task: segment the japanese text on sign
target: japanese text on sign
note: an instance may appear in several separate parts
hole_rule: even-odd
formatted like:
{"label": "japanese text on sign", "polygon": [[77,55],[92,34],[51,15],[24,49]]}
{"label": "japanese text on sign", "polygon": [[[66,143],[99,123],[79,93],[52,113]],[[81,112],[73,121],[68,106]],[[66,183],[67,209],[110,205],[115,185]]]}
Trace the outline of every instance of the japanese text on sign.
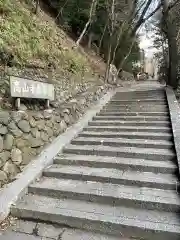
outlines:
{"label": "japanese text on sign", "polygon": [[12,97],[23,98],[34,98],[41,99],[54,100],[54,86],[51,84],[35,81],[17,77],[11,76],[10,79],[10,85],[11,95]]}

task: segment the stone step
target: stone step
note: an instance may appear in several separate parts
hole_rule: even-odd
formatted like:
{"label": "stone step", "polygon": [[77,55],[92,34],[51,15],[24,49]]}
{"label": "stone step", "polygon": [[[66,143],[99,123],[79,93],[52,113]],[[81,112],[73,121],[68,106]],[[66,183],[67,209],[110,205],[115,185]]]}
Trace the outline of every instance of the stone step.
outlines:
{"label": "stone step", "polygon": [[174,146],[172,142],[170,141],[156,140],[158,141],[152,140],[133,139],[119,138],[115,138],[117,139],[111,138],[107,138],[105,139],[101,138],[83,137],[79,137],[77,138],[72,140],[71,143],[75,145],[99,145],[104,146],[121,147],[125,146],[126,147],[131,147],[146,148],[169,149],[173,149]]}
{"label": "stone step", "polygon": [[163,127],[157,126],[159,127],[153,126],[89,126],[82,129],[85,131],[94,131],[101,132],[105,131],[116,132],[146,132],[163,133],[171,133],[172,131],[170,127]]}
{"label": "stone step", "polygon": [[141,121],[145,121],[149,122],[154,121],[158,122],[165,121],[169,121],[169,117],[167,116],[143,116],[139,115],[133,116],[124,115],[124,116],[121,115],[117,116],[109,115],[101,116],[99,115],[94,117],[93,116],[93,120],[102,120],[107,121],[111,120],[115,121],[113,120],[120,121],[137,121],[137,122]]}
{"label": "stone step", "polygon": [[111,99],[110,102],[113,103],[134,103],[141,102],[145,103],[146,102],[151,103],[153,104],[158,102],[159,104],[160,102],[163,103],[164,101],[164,99],[162,99],[162,101],[158,99],[153,98],[151,99],[137,98],[135,99],[123,100],[115,99]]}
{"label": "stone step", "polygon": [[50,197],[61,198],[71,198],[69,199],[88,201],[97,203],[108,204],[116,206],[122,206],[136,208],[154,210],[173,212],[179,212],[180,206],[180,199],[176,192],[171,190],[162,190],[158,189],[133,187],[115,184],[98,182],[70,180],[61,179],[57,179],[44,177],[40,181],[33,184],[29,186],[28,192],[32,194],[36,194]]}
{"label": "stone step", "polygon": [[[43,224],[36,224],[36,222],[26,221],[26,225],[24,226],[28,226],[34,223],[35,227],[34,227],[38,233],[44,236],[44,235],[53,236],[53,238],[45,237],[40,237],[33,234],[34,235],[19,232],[11,231],[4,232],[2,236],[1,235],[1,240],[132,240],[128,238],[120,238],[115,236],[111,236],[106,234],[101,234],[89,231],[77,229],[67,228],[63,228],[56,226],[55,228],[53,225],[47,224],[41,223]],[[59,236],[56,235],[58,234]]]}
{"label": "stone step", "polygon": [[71,226],[69,227],[78,228],[101,232],[118,236],[138,238],[150,240],[180,240],[180,223],[178,214],[174,213],[135,209],[117,206],[113,206],[105,205],[83,201],[67,199],[61,199],[28,194],[30,195],[25,196],[18,202],[16,206],[12,206],[11,212],[13,216],[28,219],[32,219],[51,222]]}
{"label": "stone step", "polygon": [[127,96],[127,94],[131,96],[131,95],[135,95],[140,94],[147,96],[156,95],[156,96],[163,95],[165,96],[165,92],[164,88],[162,89],[163,88],[157,89],[144,89],[143,91],[141,86],[141,90],[131,91],[123,91],[125,92],[119,91],[121,92],[117,91],[115,95],[116,97],[116,95],[122,97],[123,95]]}
{"label": "stone step", "polygon": [[149,94],[148,92],[144,93],[137,93],[136,91],[136,94],[128,92],[124,93],[120,92],[122,93],[116,93],[113,97],[112,95],[112,99],[125,100],[141,99],[149,99],[147,100],[156,99],[158,101],[159,99],[159,101],[163,99],[167,99],[165,93],[161,94],[162,93]]}
{"label": "stone step", "polygon": [[89,137],[114,138],[120,138],[137,139],[143,139],[148,140],[146,139],[157,140],[166,140],[170,141],[173,139],[172,134],[168,133],[164,133],[148,132],[112,132],[108,131],[100,132],[88,131],[84,131],[78,134],[79,137]]}
{"label": "stone step", "polygon": [[159,98],[164,97],[165,99],[166,95],[164,90],[162,91],[151,91],[147,90],[149,91],[139,91],[131,92],[133,91],[121,92],[115,92],[117,93],[113,96],[114,97],[112,98],[117,97],[121,99],[124,99],[124,97],[128,99],[132,98],[133,97],[138,98],[136,97],[142,96],[146,98],[154,97]]}
{"label": "stone step", "polygon": [[105,105],[106,106],[115,106],[119,107],[126,106],[144,106],[149,107],[153,105],[159,107],[157,106],[167,107],[168,105],[167,106],[167,101],[164,100],[160,101],[151,101],[153,102],[149,101],[139,100],[125,101],[127,100],[121,101],[116,100],[112,100]]}
{"label": "stone step", "polygon": [[164,89],[155,89],[151,90],[148,89],[148,90],[139,91],[141,90],[132,91],[126,91],[122,92],[122,91],[119,92],[117,91],[114,96],[118,96],[121,97],[129,95],[128,96],[128,97],[131,96],[143,95],[146,96],[156,96],[158,97],[162,95],[163,96],[165,96],[165,92]]}
{"label": "stone step", "polygon": [[123,170],[129,170],[140,171],[158,173],[174,174],[176,172],[177,168],[176,164],[171,161],[158,161],[154,159],[153,161],[151,160],[140,159],[130,158],[108,157],[104,156],[84,155],[64,154],[60,154],[54,159],[54,163],[57,164],[69,165],[84,166],[98,168],[113,168]]}
{"label": "stone step", "polygon": [[119,184],[131,186],[143,187],[147,187],[161,189],[172,190],[176,190],[179,186],[179,185],[175,176],[170,174],[166,174],[147,172],[125,171],[116,169],[106,168],[96,168],[81,166],[75,166],[63,165],[57,164],[59,165],[53,165],[44,171],[43,174],[46,177],[58,178],[76,180],[91,181],[104,182],[115,184]]}
{"label": "stone step", "polygon": [[168,104],[166,100],[162,100],[158,101],[160,100],[153,101],[155,100],[150,101],[146,101],[146,98],[145,100],[143,99],[132,99],[128,101],[129,100],[125,100],[111,99],[110,101],[105,104],[105,106],[112,106],[110,105],[117,106],[141,106],[148,107],[153,106],[153,105],[158,107],[159,106],[168,106]]}
{"label": "stone step", "polygon": [[163,112],[169,112],[168,107],[153,107],[155,106],[148,107],[142,106],[144,107],[140,106],[131,106],[125,107],[127,106],[116,107],[108,106],[104,106],[101,111],[102,113],[102,111],[111,112],[125,112],[129,111],[138,112],[154,112],[154,109],[156,109],[156,111]]}
{"label": "stone step", "polygon": [[[145,102],[143,104],[142,100],[141,102],[136,102],[124,103],[118,102],[120,103],[114,103],[110,101],[111,102],[106,103],[105,106],[112,106],[116,107],[127,106],[125,107],[132,106],[144,106],[149,107],[147,106],[152,106],[152,105],[151,103]],[[164,102],[158,102],[155,104],[153,104],[153,105],[167,107],[168,105],[166,101],[162,101]]]}
{"label": "stone step", "polygon": [[[115,113],[121,114],[121,112],[124,113],[130,113],[131,116],[131,112],[136,112],[136,114],[137,116],[139,112],[144,113],[148,112],[148,115],[152,116],[154,116],[149,114],[149,113],[154,112],[154,108],[150,109],[136,109],[138,108],[134,109],[136,108],[132,109],[128,109],[122,108],[124,109],[101,109],[99,113],[109,113],[113,115],[117,114]],[[169,111],[166,109],[162,109],[158,112],[162,114],[163,112],[164,114],[164,116],[169,114]],[[146,115],[145,113],[144,115]]]}
{"label": "stone step", "polygon": [[150,106],[148,105],[149,106],[142,105],[144,106],[140,105],[133,105],[129,104],[131,105],[107,105],[103,106],[102,110],[103,108],[104,110],[108,109],[111,109],[112,111],[115,110],[120,110],[122,111],[124,109],[130,109],[132,111],[138,111],[136,110],[140,111],[145,109],[148,112],[156,110],[157,112],[161,112],[165,110],[168,111],[168,106],[164,105],[155,106],[151,105]]}
{"label": "stone step", "polygon": [[144,95],[136,95],[132,96],[134,95],[128,96],[126,93],[126,96],[122,96],[121,94],[121,96],[115,95],[112,97],[110,101],[112,100],[125,101],[144,101],[144,100],[148,102],[155,101],[158,103],[159,102],[163,101],[167,101],[167,99],[165,95],[158,96],[154,95],[155,96],[151,95],[152,96]]}
{"label": "stone step", "polygon": [[162,161],[168,160],[171,161],[176,159],[176,156],[174,151],[169,149],[161,149],[147,148],[127,147],[116,147],[102,146],[88,145],[84,145],[82,146],[69,144],[63,149],[63,153],[74,154],[91,155],[104,156],[108,156],[130,158],[141,158],[150,160],[154,160],[154,159]]}
{"label": "stone step", "polygon": [[138,100],[140,101],[126,102],[115,102],[115,103],[111,101],[107,102],[105,105],[105,106],[109,106],[113,105],[114,106],[153,106],[151,105],[160,106],[168,106],[168,105],[167,101],[157,101],[157,102],[152,104],[151,102],[143,102],[143,100]]}
{"label": "stone step", "polygon": [[153,117],[155,116],[156,118],[169,117],[169,113],[167,112],[111,112],[113,111],[108,112],[104,111],[105,112],[101,111],[96,115],[99,116],[110,116],[108,115],[117,116],[126,116],[130,117],[128,116],[144,117]]}
{"label": "stone step", "polygon": [[143,122],[143,120],[137,121],[130,121],[126,120],[128,121],[116,120],[117,119],[113,120],[114,121],[104,119],[100,120],[98,119],[97,121],[96,119],[94,120],[89,122],[88,125],[91,126],[124,126],[122,125],[127,126],[154,126],[167,127],[171,126],[170,122],[168,121],[148,121],[144,120]]}
{"label": "stone step", "polygon": [[148,93],[142,94],[141,93],[135,94],[130,94],[127,92],[125,93],[116,94],[110,99],[126,100],[142,99],[148,99],[146,100],[156,99],[158,102],[158,100],[161,101],[163,99],[167,100],[165,99],[167,99],[165,94],[154,94],[148,95]]}
{"label": "stone step", "polygon": [[149,91],[145,91],[141,92],[139,91],[131,92],[133,91],[129,92],[128,91],[126,92],[116,92],[114,96],[111,98],[125,99],[129,99],[136,98],[140,97],[140,96],[148,99],[151,98],[165,98],[166,96],[165,92],[152,92],[150,93]]}
{"label": "stone step", "polygon": [[149,95],[149,96],[145,94],[144,95],[140,94],[136,95],[131,95],[128,94],[124,95],[116,95],[112,96],[111,100],[124,100],[128,101],[137,100],[149,100],[147,101],[156,100],[157,102],[160,101],[167,100],[166,96],[164,95],[156,96],[158,95]]}

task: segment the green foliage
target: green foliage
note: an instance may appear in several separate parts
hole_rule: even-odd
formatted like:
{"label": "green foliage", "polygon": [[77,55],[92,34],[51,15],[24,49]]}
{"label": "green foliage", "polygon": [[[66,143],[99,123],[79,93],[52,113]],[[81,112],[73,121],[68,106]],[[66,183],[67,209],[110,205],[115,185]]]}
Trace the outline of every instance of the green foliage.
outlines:
{"label": "green foliage", "polygon": [[[69,26],[68,28],[77,38],[83,30],[85,25],[88,20],[89,16],[89,12],[92,0],[83,0],[85,1],[77,0],[49,0],[50,3],[49,6],[54,6],[54,9],[57,15],[61,9],[62,15],[60,15],[61,24],[63,23]],[[108,15],[107,11],[106,0],[99,0],[97,5],[95,17],[84,38],[84,42],[87,42],[89,33],[93,33],[92,43],[99,47],[100,42],[106,25],[107,25]],[[116,57],[115,62],[116,66],[126,54],[131,43],[131,39],[128,39],[125,32],[124,33],[123,41],[120,42],[118,46],[117,56]],[[109,32],[109,28],[107,26],[105,31],[100,50],[101,55],[107,60],[108,50],[110,38]],[[125,64],[126,64],[128,68],[132,68],[132,62],[139,61],[139,53],[138,42],[137,42]],[[118,3],[117,14],[120,14],[122,12],[125,5],[124,1],[119,1]],[[117,31],[113,38],[113,49],[115,48],[117,39]],[[118,29],[121,24],[122,20],[120,16],[116,24]]]}
{"label": "green foliage", "polygon": [[[89,71],[87,59],[80,54],[77,49],[73,49],[65,44],[66,40],[66,36],[61,36],[61,30],[52,20],[52,24],[47,23],[47,21],[40,18],[34,14],[33,9],[34,6],[32,0],[0,0],[0,16],[1,20],[0,31],[0,49],[5,48],[12,53],[20,64],[35,62],[36,63],[45,63],[51,60],[57,65],[58,64],[69,71],[74,72],[80,72]],[[89,17],[89,12],[92,0],[44,0],[49,6],[49,11],[53,10],[55,14],[59,19],[62,26],[70,32],[73,36],[78,37],[82,31]],[[92,44],[99,47],[103,33],[102,44],[99,51],[106,61],[107,60],[108,46],[110,39],[109,29],[107,26],[105,33],[104,30],[107,23],[108,15],[106,5],[106,0],[99,0],[97,6],[96,12],[93,21],[84,38],[84,44],[86,44],[88,39],[89,33],[93,33]],[[126,54],[131,43],[131,39],[128,39],[126,32],[124,32],[124,36],[118,45],[115,63],[118,67],[119,63]],[[138,40],[125,64],[125,68],[132,70],[132,62],[135,62],[139,60],[139,55]],[[118,1],[118,14],[123,11],[124,1]],[[112,49],[116,47],[117,34],[113,34],[113,43]],[[118,28],[121,24],[121,18],[119,18],[116,24]]]}
{"label": "green foliage", "polygon": [[[26,0],[0,0],[0,17],[1,21],[0,28],[1,35],[0,36],[0,50],[5,49],[14,55],[16,62],[22,65],[27,63],[46,66],[49,61],[55,63],[55,65],[59,65],[62,69],[68,70],[72,68],[74,72],[84,72],[85,70],[90,71],[89,64],[86,58],[78,52],[78,50],[72,48],[72,43],[68,45],[66,41],[67,37],[63,31],[58,27],[56,25],[53,21],[51,22],[44,21],[33,13],[32,9],[32,1]],[[27,5],[27,3],[31,5]]]}

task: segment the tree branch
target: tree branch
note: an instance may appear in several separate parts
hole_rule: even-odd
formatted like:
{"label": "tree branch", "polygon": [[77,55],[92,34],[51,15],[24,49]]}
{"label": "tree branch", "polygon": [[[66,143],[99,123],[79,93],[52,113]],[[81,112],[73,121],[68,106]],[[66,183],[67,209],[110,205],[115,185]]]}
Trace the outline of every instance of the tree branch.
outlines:
{"label": "tree branch", "polygon": [[81,34],[76,42],[76,45],[79,46],[79,45],[82,40],[82,39],[86,32],[88,28],[91,24],[93,20],[93,16],[96,10],[96,8],[98,0],[92,0],[92,1],[89,14],[89,18]]}
{"label": "tree branch", "polygon": [[152,0],[148,0],[140,16],[133,29],[131,32],[131,36],[134,36],[139,27],[143,24],[141,23],[144,23],[144,17],[150,6],[152,2]]}
{"label": "tree branch", "polygon": [[58,13],[55,19],[56,21],[61,14],[61,18],[62,16],[63,10],[66,5],[67,4],[69,0],[66,0],[61,8],[60,8]]}
{"label": "tree branch", "polygon": [[121,25],[119,29],[118,36],[117,35],[116,45],[113,52],[112,62],[110,63],[114,64],[115,59],[117,51],[120,41],[122,37],[123,32],[125,29],[125,27],[127,24],[129,29],[131,23],[137,12],[135,12],[137,2],[139,1],[135,0],[132,3],[132,0],[131,1],[131,6],[129,3],[129,12],[127,18]]}
{"label": "tree branch", "polygon": [[179,2],[180,2],[180,0],[174,0],[174,1],[170,3],[166,11],[168,12],[169,11]]}
{"label": "tree branch", "polygon": [[[145,22],[150,18],[161,8],[162,4],[160,2],[157,7],[145,18],[144,17],[143,22]],[[180,0],[178,0],[178,1],[179,1]]]}

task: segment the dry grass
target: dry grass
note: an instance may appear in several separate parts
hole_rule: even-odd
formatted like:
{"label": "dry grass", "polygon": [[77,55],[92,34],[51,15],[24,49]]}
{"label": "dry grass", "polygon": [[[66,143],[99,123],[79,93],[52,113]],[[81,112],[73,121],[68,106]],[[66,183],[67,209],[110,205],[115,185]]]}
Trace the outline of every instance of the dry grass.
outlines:
{"label": "dry grass", "polygon": [[0,49],[4,48],[11,52],[15,56],[15,60],[22,65],[25,64],[34,64],[42,66],[46,66],[48,62],[52,62],[57,66],[64,70],[66,70],[74,73],[87,72],[91,71],[88,59],[76,49],[72,48],[74,43],[67,36],[54,22],[51,18],[41,11],[37,16],[33,13],[32,8],[27,4],[25,0],[0,0],[0,33]]}

